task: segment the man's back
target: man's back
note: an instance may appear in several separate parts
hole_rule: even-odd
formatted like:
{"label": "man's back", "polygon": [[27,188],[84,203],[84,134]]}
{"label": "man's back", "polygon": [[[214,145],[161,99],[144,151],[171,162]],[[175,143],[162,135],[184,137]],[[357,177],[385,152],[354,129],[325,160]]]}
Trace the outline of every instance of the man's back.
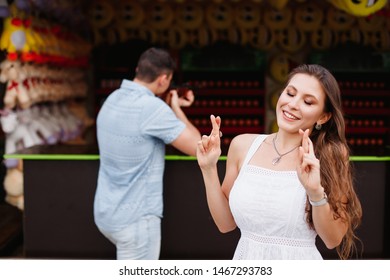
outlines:
{"label": "man's back", "polygon": [[98,226],[108,231],[117,231],[146,214],[155,215],[161,217],[162,213],[162,179],[164,167],[165,144],[172,142],[184,129],[184,124],[177,119],[167,104],[144,87],[126,79],[122,84],[121,88],[112,93],[107,99],[100,110],[97,120],[97,135],[100,157],[100,165],[97,192],[95,202],[95,220]]}

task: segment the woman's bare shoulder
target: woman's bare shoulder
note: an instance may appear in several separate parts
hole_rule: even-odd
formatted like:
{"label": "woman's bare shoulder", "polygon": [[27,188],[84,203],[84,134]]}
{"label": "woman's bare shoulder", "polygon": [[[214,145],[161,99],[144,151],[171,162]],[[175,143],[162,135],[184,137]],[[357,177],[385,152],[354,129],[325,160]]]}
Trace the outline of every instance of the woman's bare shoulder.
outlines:
{"label": "woman's bare shoulder", "polygon": [[243,151],[247,151],[253,142],[260,134],[252,134],[246,133],[248,134],[242,134],[238,135],[233,138],[231,143],[230,146],[231,149],[234,150],[242,152]]}
{"label": "woman's bare shoulder", "polygon": [[235,136],[232,140],[232,142],[237,142],[252,143],[257,137],[261,135],[262,134],[257,134],[245,133],[247,134],[242,134]]}

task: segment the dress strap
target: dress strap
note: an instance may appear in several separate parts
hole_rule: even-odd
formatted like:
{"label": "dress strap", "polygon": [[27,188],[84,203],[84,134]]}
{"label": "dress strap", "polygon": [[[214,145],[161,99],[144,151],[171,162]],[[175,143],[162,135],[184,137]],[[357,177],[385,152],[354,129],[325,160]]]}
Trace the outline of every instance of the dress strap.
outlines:
{"label": "dress strap", "polygon": [[268,135],[266,134],[261,134],[257,136],[251,145],[248,151],[244,161],[242,167],[246,166],[255,153]]}
{"label": "dress strap", "polygon": [[257,136],[252,143],[247,153],[242,166],[240,170],[236,180],[238,180],[242,175],[243,171],[248,163],[255,153],[264,140],[268,135],[264,134],[261,134]]}

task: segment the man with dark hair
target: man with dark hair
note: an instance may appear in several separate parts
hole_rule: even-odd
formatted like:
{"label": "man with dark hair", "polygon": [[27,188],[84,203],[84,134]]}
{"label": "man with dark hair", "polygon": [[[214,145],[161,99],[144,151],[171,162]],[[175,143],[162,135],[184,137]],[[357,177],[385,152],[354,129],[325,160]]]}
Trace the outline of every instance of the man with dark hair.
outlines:
{"label": "man with dark hair", "polygon": [[165,145],[170,144],[180,151],[188,155],[195,155],[197,142],[201,139],[200,133],[197,128],[192,125],[181,108],[189,106],[194,102],[194,95],[192,91],[188,91],[184,96],[179,97],[176,90],[169,91],[167,102],[158,97],[167,92],[175,69],[175,62],[166,50],[155,48],[148,48],[140,57],[136,68],[134,81],[124,79],[119,89],[110,94],[100,109],[97,119],[97,137],[100,156],[100,166],[94,204],[94,214],[95,222],[100,231],[117,247],[117,259],[158,259],[160,254],[161,234],[161,220],[163,209],[163,175],[165,160]]}

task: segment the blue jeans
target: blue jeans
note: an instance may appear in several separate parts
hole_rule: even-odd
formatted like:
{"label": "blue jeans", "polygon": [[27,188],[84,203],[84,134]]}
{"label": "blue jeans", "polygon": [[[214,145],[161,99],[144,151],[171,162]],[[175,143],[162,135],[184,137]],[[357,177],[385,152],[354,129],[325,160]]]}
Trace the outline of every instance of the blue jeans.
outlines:
{"label": "blue jeans", "polygon": [[154,216],[145,216],[138,221],[130,225],[121,231],[113,233],[108,233],[101,230],[104,236],[110,240],[116,247],[117,260],[158,260],[159,258],[161,243],[161,218]]}

